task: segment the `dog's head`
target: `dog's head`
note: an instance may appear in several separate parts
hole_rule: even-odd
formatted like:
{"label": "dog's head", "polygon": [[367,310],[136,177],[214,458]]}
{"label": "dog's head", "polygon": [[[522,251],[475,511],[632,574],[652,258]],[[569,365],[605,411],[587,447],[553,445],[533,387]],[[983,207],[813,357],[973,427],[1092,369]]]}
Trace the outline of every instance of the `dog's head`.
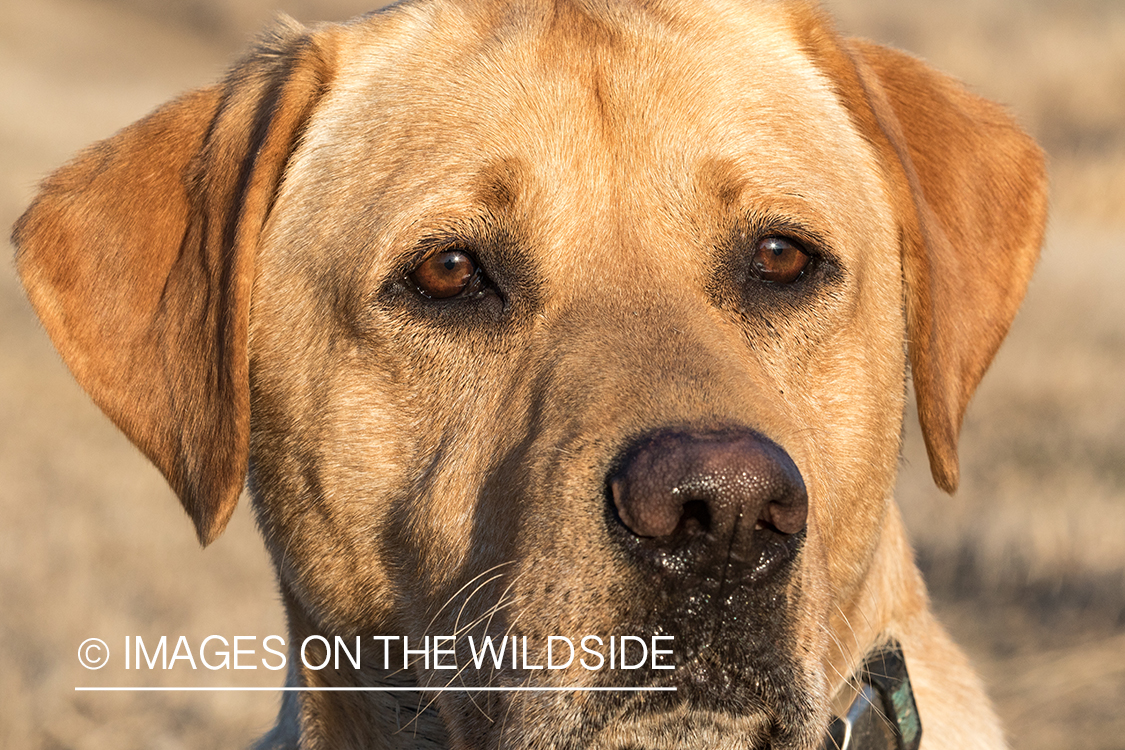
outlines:
{"label": "dog's head", "polygon": [[[76,378],[169,478],[206,544],[223,531],[246,475],[289,609],[293,634],[519,635],[540,658],[549,636],[673,636],[670,669],[463,669],[453,684],[678,688],[675,693],[469,695],[445,692],[437,703],[456,747],[814,747],[824,727],[830,693],[887,625],[923,606],[891,503],[910,362],[935,480],[949,491],[957,485],[956,440],[963,409],[1014,315],[1037,255],[1045,206],[1041,155],[1003,113],[906,54],[837,37],[817,11],[796,3],[450,2],[409,3],[346,25],[307,30],[284,23],[218,85],[186,95],[90,150],[52,177],[16,229],[19,268],[32,300]],[[452,674],[425,669],[417,659],[420,684],[444,684]],[[305,670],[298,682],[340,679]]]}

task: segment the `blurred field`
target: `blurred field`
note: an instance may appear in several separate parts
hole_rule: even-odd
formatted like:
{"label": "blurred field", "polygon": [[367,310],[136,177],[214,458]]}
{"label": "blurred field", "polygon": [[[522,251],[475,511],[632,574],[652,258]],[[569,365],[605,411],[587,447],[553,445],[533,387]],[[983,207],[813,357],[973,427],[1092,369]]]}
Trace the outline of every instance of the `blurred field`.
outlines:
{"label": "blurred field", "polygon": [[[911,50],[1011,107],[1051,154],[1054,208],[1048,247],[1025,307],[967,417],[961,444],[963,487],[953,499],[933,489],[920,440],[911,425],[899,494],[940,614],[980,666],[1017,748],[1125,748],[1125,299],[1125,3],[1116,0],[834,0],[828,4],[847,31]],[[116,661],[101,672],[86,672],[75,662],[78,643],[97,635],[119,650],[124,635],[282,635],[285,627],[263,549],[244,504],[226,534],[206,552],[198,550],[190,525],[159,476],[74,385],[24,301],[9,262],[0,267],[0,726],[1,748],[199,748],[244,746],[271,723],[278,701],[272,694],[75,694],[75,685],[138,684]],[[368,8],[350,0],[184,0],[38,0],[0,4],[0,226],[8,227],[30,200],[36,181],[82,146],[130,122],[177,92],[213,79],[277,6],[304,20],[344,18]],[[262,670],[165,677],[159,672],[144,674],[147,684],[277,685],[283,676]]]}

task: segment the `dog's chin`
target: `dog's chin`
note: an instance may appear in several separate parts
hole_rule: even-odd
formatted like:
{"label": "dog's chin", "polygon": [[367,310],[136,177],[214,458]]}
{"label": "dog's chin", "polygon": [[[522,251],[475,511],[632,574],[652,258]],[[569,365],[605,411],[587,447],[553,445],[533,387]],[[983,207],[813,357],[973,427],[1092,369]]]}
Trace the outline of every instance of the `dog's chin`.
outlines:
{"label": "dog's chin", "polygon": [[576,698],[557,694],[540,702],[525,695],[511,696],[510,702],[498,712],[505,718],[485,726],[477,723],[477,740],[453,744],[459,748],[497,747],[514,749],[593,750],[697,750],[701,748],[737,748],[741,750],[805,750],[817,747],[828,714],[808,692],[794,689],[782,696],[780,691],[769,690],[775,700],[763,702],[760,695],[752,700],[730,700],[731,695],[745,692],[734,686],[720,695],[697,684],[689,686],[682,681],[676,692],[588,693]]}
{"label": "dog's chin", "polygon": [[[572,716],[570,722],[543,722],[532,728],[505,732],[499,746],[509,748],[552,748],[571,750],[697,750],[704,748],[719,750],[776,750],[780,748],[812,748],[812,742],[793,742],[792,727],[782,731],[773,719],[764,713],[736,716],[725,713],[696,709],[683,702],[670,710],[652,713],[641,717],[612,719],[593,731],[583,716]],[[808,731],[800,731],[802,737],[810,735]],[[567,731],[565,723],[571,723],[571,731]]]}
{"label": "dog's chin", "polygon": [[696,711],[685,706],[682,710],[658,714],[639,721],[609,725],[588,746],[600,750],[684,750],[702,748],[744,748],[748,750],[763,750],[772,746],[772,722],[763,714],[741,717],[707,711]]}

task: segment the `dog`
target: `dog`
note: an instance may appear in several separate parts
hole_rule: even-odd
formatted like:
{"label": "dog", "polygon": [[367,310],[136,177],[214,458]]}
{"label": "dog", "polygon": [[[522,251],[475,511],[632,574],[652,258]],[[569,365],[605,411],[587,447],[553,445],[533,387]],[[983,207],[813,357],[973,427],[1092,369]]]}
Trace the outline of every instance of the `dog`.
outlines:
{"label": "dog", "polygon": [[[950,493],[958,486],[956,445],[963,412],[1020,305],[1042,242],[1047,196],[1042,153],[1003,110],[906,53],[841,36],[818,7],[789,0],[410,0],[345,24],[306,28],[282,18],[219,84],[189,92],[83,153],[51,176],[14,229],[18,269],[30,300],[77,381],[169,480],[205,546],[221,534],[246,483],[288,614],[288,687],[277,723],[260,748],[571,748],[624,749],[861,747],[855,736],[832,739],[840,718],[880,698],[886,745],[939,748],[1004,748],[1003,733],[968,662],[934,619],[893,495],[910,376],[935,482]],[[299,652],[312,636],[365,644],[361,666],[316,668]],[[902,656],[897,703],[873,690],[879,653]],[[545,648],[563,639],[593,647],[563,668],[541,668]],[[468,637],[512,646],[511,659],[474,669]],[[626,644],[650,643],[651,665],[622,669]],[[424,644],[455,636],[444,672]]]}

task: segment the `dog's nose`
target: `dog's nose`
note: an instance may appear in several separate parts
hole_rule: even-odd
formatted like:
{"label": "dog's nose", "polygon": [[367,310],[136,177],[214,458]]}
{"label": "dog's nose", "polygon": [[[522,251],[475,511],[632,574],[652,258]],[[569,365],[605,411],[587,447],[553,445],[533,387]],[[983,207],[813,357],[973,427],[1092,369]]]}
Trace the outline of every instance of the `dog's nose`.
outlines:
{"label": "dog's nose", "polygon": [[626,450],[607,481],[615,515],[631,547],[641,555],[655,553],[663,559],[671,555],[678,562],[663,567],[691,574],[705,573],[705,567],[767,567],[779,541],[785,541],[805,529],[807,517],[807,493],[801,474],[788,454],[773,441],[747,428],[710,431],[679,430],[659,432],[642,438]]}

